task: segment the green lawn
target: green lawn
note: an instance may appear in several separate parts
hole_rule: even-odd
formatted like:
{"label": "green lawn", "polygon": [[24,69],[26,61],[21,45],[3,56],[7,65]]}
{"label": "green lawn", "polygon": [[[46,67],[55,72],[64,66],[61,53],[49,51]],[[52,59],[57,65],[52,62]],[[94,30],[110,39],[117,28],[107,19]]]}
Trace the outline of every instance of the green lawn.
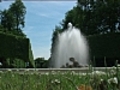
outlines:
{"label": "green lawn", "polygon": [[[120,74],[118,70],[116,69],[115,69],[108,72],[106,71],[105,73],[101,72],[82,73],[76,73],[73,71],[67,72],[61,73],[63,72],[54,72],[54,71],[46,73],[41,73],[37,71],[33,71],[33,72],[26,70],[28,71],[24,71],[21,73],[19,73],[19,71],[14,72],[10,70],[3,72],[1,70],[0,75],[0,90],[78,90],[77,87],[83,84],[91,86],[93,89],[91,90],[106,90],[104,89],[111,90],[120,90],[119,85]],[[103,87],[102,88],[102,89],[99,88]],[[117,74],[116,72],[117,70]]]}

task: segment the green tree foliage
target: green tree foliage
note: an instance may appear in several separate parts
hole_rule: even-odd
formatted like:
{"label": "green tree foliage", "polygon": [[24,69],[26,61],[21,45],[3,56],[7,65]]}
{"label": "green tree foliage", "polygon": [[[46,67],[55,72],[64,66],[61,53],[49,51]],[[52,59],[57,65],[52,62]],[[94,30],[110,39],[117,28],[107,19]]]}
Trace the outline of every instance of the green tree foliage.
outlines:
{"label": "green tree foliage", "polygon": [[[61,26],[62,24],[62,26],[64,30],[67,26],[67,23],[70,22],[72,22],[74,26],[79,27],[77,28],[81,29],[81,32],[86,35],[102,34],[107,33],[112,33],[119,32],[120,22],[120,0],[78,0],[78,4],[66,13],[64,20],[63,19]],[[118,25],[117,27],[115,26]]]}
{"label": "green tree foliage", "polygon": [[21,0],[16,0],[12,5],[11,4],[9,9],[12,14],[13,14],[15,21],[16,24],[15,27],[16,30],[20,30],[22,26],[23,28],[24,26],[25,21],[24,20],[26,12],[26,8],[22,2]]}
{"label": "green tree foliage", "polygon": [[76,18],[76,17],[73,16],[77,14],[77,7],[73,7],[73,9],[67,12],[65,16],[65,18],[62,22],[61,25],[63,26],[63,30],[67,29],[67,25],[70,21],[74,26]]}
{"label": "green tree foliage", "polygon": [[48,60],[46,60],[42,57],[37,58],[35,60],[35,64],[36,68],[47,68],[48,66]]}
{"label": "green tree foliage", "polygon": [[[14,19],[12,15],[10,12],[10,11],[5,9],[4,11],[1,12],[1,25],[2,25],[2,27],[4,28],[4,30],[9,30],[10,31],[13,30],[13,27],[14,27],[14,23],[11,23],[14,22]],[[11,22],[11,21],[13,21]]]}
{"label": "green tree foliage", "polygon": [[6,31],[11,31],[8,33],[10,33],[21,36],[25,36],[23,32],[22,33],[22,29],[25,25],[25,20],[24,22],[26,12],[26,8],[21,0],[17,0],[13,3],[12,3],[8,9],[9,10],[4,9],[6,10],[0,11],[0,26],[1,30]]}

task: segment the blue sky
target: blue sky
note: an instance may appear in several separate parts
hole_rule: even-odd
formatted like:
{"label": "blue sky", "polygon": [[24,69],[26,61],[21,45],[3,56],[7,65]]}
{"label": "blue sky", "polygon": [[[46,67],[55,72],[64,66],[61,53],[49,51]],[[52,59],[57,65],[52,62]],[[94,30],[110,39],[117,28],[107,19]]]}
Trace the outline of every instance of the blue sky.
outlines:
{"label": "blue sky", "polygon": [[[75,6],[77,1],[56,1],[53,0],[49,1],[24,1],[24,5],[26,6],[26,10],[27,12],[25,18],[25,29],[24,27],[23,31],[27,36],[30,40],[33,53],[34,57],[34,58],[41,57],[45,57],[45,59],[48,59],[50,56],[51,40],[53,31],[55,27],[55,25],[59,25],[59,24],[65,16],[65,13],[69,10],[73,8],[73,6]],[[12,1],[2,1],[0,4],[0,9],[2,10],[6,9],[11,5],[14,0]]]}

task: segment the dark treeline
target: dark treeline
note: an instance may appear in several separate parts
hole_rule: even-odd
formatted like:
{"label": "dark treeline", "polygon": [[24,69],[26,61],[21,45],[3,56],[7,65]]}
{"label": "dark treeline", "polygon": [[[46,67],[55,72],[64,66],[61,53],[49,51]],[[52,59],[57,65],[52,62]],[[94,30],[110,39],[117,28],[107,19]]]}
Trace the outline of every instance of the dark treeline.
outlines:
{"label": "dark treeline", "polygon": [[120,28],[120,0],[78,0],[78,1],[77,5],[73,7],[74,8],[70,10],[66,13],[65,17],[60,24],[60,26],[56,26],[55,29],[56,30],[61,29],[65,30],[67,27],[68,22],[70,22],[76,27],[82,30],[80,31],[85,35],[102,34],[110,33],[119,32]]}
{"label": "dark treeline", "polygon": [[39,57],[34,60],[35,62],[35,67],[38,68],[47,68],[48,66],[48,60],[44,60],[46,59],[43,57]]}
{"label": "dark treeline", "polygon": [[62,26],[64,30],[65,29],[68,22],[72,22],[74,26],[75,26],[80,29],[81,29],[81,32],[85,35],[103,34],[110,33],[119,32],[120,28],[120,0],[78,0],[78,4],[74,7],[73,8],[73,9],[67,12],[65,18],[62,22]]}
{"label": "dark treeline", "polygon": [[52,45],[51,52],[53,51],[53,47],[56,39],[57,38],[57,34],[64,31],[65,30],[66,30],[68,22],[71,22],[73,25],[74,26],[80,29],[82,33],[86,36],[93,35],[105,34],[110,33],[116,33],[120,31],[120,0],[78,0],[77,5],[72,8],[74,9],[72,9],[67,12],[66,11],[65,18],[61,21],[59,26],[55,26],[55,30],[53,32],[52,41]]}

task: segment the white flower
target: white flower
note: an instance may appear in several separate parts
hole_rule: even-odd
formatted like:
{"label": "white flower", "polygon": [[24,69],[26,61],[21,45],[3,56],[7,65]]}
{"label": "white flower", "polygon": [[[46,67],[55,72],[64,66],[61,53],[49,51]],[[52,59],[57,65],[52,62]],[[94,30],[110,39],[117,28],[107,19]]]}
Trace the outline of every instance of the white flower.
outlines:
{"label": "white flower", "polygon": [[120,64],[116,65],[119,67],[120,67]]}
{"label": "white flower", "polygon": [[31,71],[29,69],[25,69],[25,72]]}
{"label": "white flower", "polygon": [[57,79],[55,79],[50,82],[53,83],[60,84],[60,81]]}
{"label": "white flower", "polygon": [[82,73],[82,76],[86,76],[88,74],[86,73]]}
{"label": "white flower", "polygon": [[7,69],[7,71],[11,72],[12,70],[11,69]]}
{"label": "white flower", "polygon": [[76,72],[74,71],[71,72],[72,75],[76,75]]}
{"label": "white flower", "polygon": [[19,69],[16,69],[16,71],[19,71]]}
{"label": "white flower", "polygon": [[113,78],[108,79],[108,83],[110,84],[111,83],[118,84],[118,79],[115,77]]}
{"label": "white flower", "polygon": [[12,74],[12,77],[14,77],[14,74]]}
{"label": "white flower", "polygon": [[82,76],[86,76],[88,74],[86,73],[80,73],[82,72],[78,73],[78,75]]}
{"label": "white flower", "polygon": [[94,71],[90,74],[94,76],[95,75],[102,76],[100,75],[105,75],[107,73],[100,71]]}
{"label": "white flower", "polygon": [[111,68],[114,70],[116,70],[116,67],[114,66]]}
{"label": "white flower", "polygon": [[45,75],[49,75],[48,71],[47,73],[46,71]]}
{"label": "white flower", "polygon": [[0,71],[0,73],[3,73],[3,71]]}
{"label": "white flower", "polygon": [[101,79],[99,80],[102,82],[105,80]]}
{"label": "white flower", "polygon": [[52,83],[54,83],[53,79],[51,82]]}
{"label": "white flower", "polygon": [[57,79],[53,80],[57,83],[59,83],[61,82]]}
{"label": "white flower", "polygon": [[54,71],[50,72],[54,75],[57,73]]}
{"label": "white flower", "polygon": [[110,74],[113,75],[117,74],[116,73],[116,71],[114,70],[110,70]]}
{"label": "white flower", "polygon": [[118,84],[118,80],[115,76],[113,79],[113,83],[114,83]]}

